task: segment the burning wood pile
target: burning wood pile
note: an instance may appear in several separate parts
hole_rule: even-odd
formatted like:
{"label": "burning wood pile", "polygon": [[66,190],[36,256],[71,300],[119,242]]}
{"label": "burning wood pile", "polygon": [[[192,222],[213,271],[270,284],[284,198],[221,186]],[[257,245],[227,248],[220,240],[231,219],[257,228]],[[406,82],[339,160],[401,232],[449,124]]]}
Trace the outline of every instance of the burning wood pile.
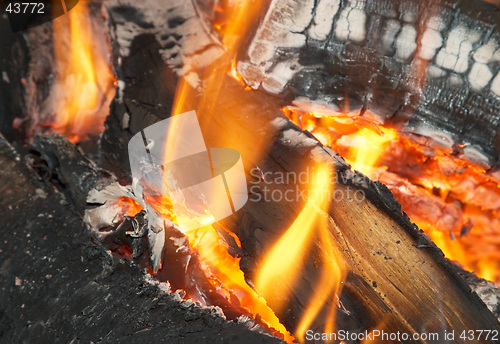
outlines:
{"label": "burning wood pile", "polygon": [[0,85],[0,144],[3,238],[0,245],[2,292],[0,314],[0,339],[7,341],[132,341],[277,343],[281,342],[386,343],[494,343],[500,340],[500,176],[498,169],[500,146],[500,48],[498,7],[478,1],[432,0],[365,1],[227,0],[153,1],[110,0],[78,2],[52,21],[12,34],[15,7],[6,7],[0,22]]}

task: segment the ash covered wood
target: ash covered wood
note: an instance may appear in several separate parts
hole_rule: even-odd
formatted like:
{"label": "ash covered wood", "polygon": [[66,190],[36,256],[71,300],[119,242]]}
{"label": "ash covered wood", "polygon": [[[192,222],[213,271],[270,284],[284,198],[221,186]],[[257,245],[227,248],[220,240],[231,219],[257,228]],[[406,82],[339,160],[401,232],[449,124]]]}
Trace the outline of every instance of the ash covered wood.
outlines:
{"label": "ash covered wood", "polygon": [[500,14],[496,6],[479,1],[387,0],[321,1],[273,0],[265,15],[238,64],[237,69],[250,86],[287,97],[304,109],[319,112],[323,105],[341,111],[361,111],[362,115],[375,114],[375,119],[435,138],[442,142],[465,144],[464,156],[491,164],[497,161],[500,151],[500,123],[496,115],[500,110],[500,39],[498,25]]}

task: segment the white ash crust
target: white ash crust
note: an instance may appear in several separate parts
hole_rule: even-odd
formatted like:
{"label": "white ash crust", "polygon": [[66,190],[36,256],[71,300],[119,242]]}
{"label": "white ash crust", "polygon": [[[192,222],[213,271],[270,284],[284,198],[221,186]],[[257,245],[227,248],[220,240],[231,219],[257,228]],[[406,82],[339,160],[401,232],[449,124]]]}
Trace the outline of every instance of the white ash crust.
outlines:
{"label": "white ash crust", "polygon": [[116,182],[100,190],[93,189],[89,192],[87,203],[94,205],[98,204],[99,206],[85,210],[84,219],[90,229],[98,234],[101,238],[109,233],[99,231],[103,228],[110,227],[116,227],[123,221],[124,215],[124,208],[121,202],[121,198],[128,198],[139,204],[146,212],[145,218],[147,218],[147,237],[149,242],[151,266],[154,272],[160,270],[163,259],[163,250],[165,243],[165,227],[175,228],[175,224],[160,214],[150,205],[145,202],[142,190],[137,182],[132,185],[123,186]]}
{"label": "white ash crust", "polygon": [[[149,1],[145,2],[139,2],[132,0],[109,0],[104,3],[105,9],[105,16],[108,20],[113,41],[117,43],[117,48],[120,56],[129,56],[132,39],[141,34],[153,34],[162,47],[159,52],[166,65],[172,68],[178,76],[185,76],[209,65],[223,54],[224,50],[213,29],[203,19],[193,1],[180,1],[170,0],[159,3]],[[136,23],[121,15],[119,9],[129,7],[137,10]],[[199,86],[197,78],[189,78],[188,82],[195,88]],[[169,22],[164,18],[176,18],[175,22]]]}

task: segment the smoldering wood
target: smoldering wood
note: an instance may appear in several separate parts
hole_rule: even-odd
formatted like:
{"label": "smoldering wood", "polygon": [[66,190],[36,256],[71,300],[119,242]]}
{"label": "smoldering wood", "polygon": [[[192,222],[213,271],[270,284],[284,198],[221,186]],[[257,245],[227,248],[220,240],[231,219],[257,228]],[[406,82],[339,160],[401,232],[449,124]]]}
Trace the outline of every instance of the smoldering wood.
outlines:
{"label": "smoldering wood", "polygon": [[464,157],[492,164],[498,160],[500,151],[500,124],[496,115],[500,110],[500,40],[499,31],[500,13],[494,5],[475,0],[461,1],[456,0],[436,1],[405,0],[391,1],[316,1],[274,0],[240,58],[237,69],[250,86],[284,96],[306,110],[325,104],[338,111],[360,111],[363,116],[374,112],[378,121],[432,137],[442,142],[465,144]]}
{"label": "smoldering wood", "polygon": [[[423,330],[439,332],[446,328],[455,330],[484,328],[499,329],[499,324],[480,299],[458,275],[439,249],[401,213],[400,207],[386,188],[350,171],[347,165],[308,133],[302,131],[282,116],[279,109],[287,101],[259,91],[247,92],[233,80],[227,77],[220,92],[204,88],[204,96],[217,100],[211,109],[198,109],[203,132],[209,147],[219,147],[223,135],[223,143],[240,151],[250,181],[250,171],[258,166],[263,172],[278,173],[299,173],[317,161],[335,167],[341,179],[334,187],[346,193],[361,190],[366,193],[367,199],[357,203],[346,200],[332,203],[329,213],[331,235],[340,247],[350,270],[340,299],[347,310],[338,312],[338,327],[357,331],[374,328],[381,319],[385,319],[384,327],[387,331],[398,330],[411,333]],[[265,254],[299,214],[303,203],[298,202],[250,202],[234,216],[223,222],[240,238],[242,246],[232,248],[242,256],[241,267],[251,285],[259,265]],[[110,116],[116,123],[137,123],[138,127],[122,126],[121,132],[115,127],[106,129],[105,138],[110,142],[120,142],[123,132],[129,136],[152,123],[167,117],[168,103],[149,107],[140,98],[135,101],[131,91],[129,102],[135,107],[115,107]],[[277,313],[287,328],[294,331],[320,272],[311,258],[307,262],[302,282],[295,286],[285,311]],[[114,52],[124,60],[128,56],[120,56],[121,44],[126,45],[129,56],[140,56],[141,51],[133,51],[139,47],[155,57],[155,64],[161,62],[155,52],[161,44],[156,36],[148,35],[149,46],[140,45],[139,41],[145,30],[136,30],[135,37],[114,26]],[[117,154],[111,153],[110,160],[118,161],[124,175],[129,174],[128,167]],[[132,79],[132,89],[156,82],[139,78]],[[292,185],[273,185],[271,190],[287,191]],[[271,144],[261,151],[255,148],[269,139]],[[115,66],[119,76],[126,69],[126,64]],[[197,104],[184,104],[186,111],[197,108]],[[311,327],[321,330],[323,324],[319,320]],[[160,95],[149,94],[156,100]],[[123,93],[128,89],[125,81]],[[223,113],[227,115],[209,116]]]}
{"label": "smoldering wood", "polygon": [[[58,74],[54,50],[53,30],[52,23],[48,22],[24,31],[12,33],[7,17],[4,12],[0,18],[0,44],[2,48],[0,54],[0,109],[3,114],[0,119],[0,131],[9,139],[29,139],[36,133],[44,132],[53,123],[56,116],[53,104],[54,90],[53,86]],[[102,0],[97,0],[89,3],[89,13],[95,25],[99,26],[102,21],[100,15]]]}
{"label": "smoldering wood", "polygon": [[[38,174],[29,168],[4,138],[0,136],[0,179],[2,231],[2,239],[0,245],[0,280],[3,290],[0,296],[0,337],[2,342],[69,342],[73,341],[92,342],[131,342],[136,343],[168,341],[174,343],[217,341],[223,343],[282,343],[279,339],[260,334],[250,329],[255,323],[242,319],[228,323],[217,308],[202,308],[195,304],[181,301],[181,294],[170,292],[166,286],[152,280],[136,265],[127,260],[116,261],[96,238],[91,235],[79,214],[70,206],[71,200],[39,178]],[[74,184],[66,187],[79,187]]]}

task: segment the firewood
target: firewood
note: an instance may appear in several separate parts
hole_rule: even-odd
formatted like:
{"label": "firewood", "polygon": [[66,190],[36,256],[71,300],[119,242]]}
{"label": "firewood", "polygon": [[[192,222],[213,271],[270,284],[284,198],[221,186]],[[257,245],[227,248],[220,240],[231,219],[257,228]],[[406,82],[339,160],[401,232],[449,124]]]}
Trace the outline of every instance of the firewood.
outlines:
{"label": "firewood", "polygon": [[[249,173],[248,180],[253,178],[251,170],[257,167],[265,173],[299,173],[319,162],[335,166],[339,181],[332,188],[352,198],[345,197],[338,201],[333,201],[328,211],[330,232],[339,248],[348,267],[349,273],[341,300],[344,305],[361,305],[373,327],[378,320],[386,318],[385,331],[434,332],[485,329],[498,329],[500,325],[479,299],[456,273],[439,249],[420,231],[409,220],[386,187],[350,170],[344,162],[315,139],[292,124],[278,114],[277,106],[270,106],[275,101],[258,93],[244,91],[234,82],[227,80],[214,107],[222,116],[209,116],[204,132],[209,146],[218,146],[220,139],[217,133],[226,133],[223,142],[239,150],[250,161],[245,161],[245,166]],[[300,202],[271,202],[263,200],[259,202],[248,202],[238,214],[224,222],[239,237],[244,252],[241,267],[248,275],[248,279],[254,282],[258,267],[264,256],[297,216],[301,208]],[[320,271],[317,255],[311,253],[301,285],[295,285],[285,311],[279,315],[289,329],[295,329],[307,303],[307,296],[300,290],[314,291],[314,283]],[[269,148],[261,156],[254,151],[255,143],[270,137],[274,138]],[[265,186],[282,194],[296,185],[271,184]],[[350,324],[359,316],[353,311],[350,316],[341,315],[338,321]],[[367,198],[358,202],[353,196],[357,190],[362,190]],[[321,320],[314,326],[321,332]],[[456,337],[456,343],[467,342]]]}
{"label": "firewood", "polygon": [[[300,130],[283,116],[279,110],[288,100],[273,96],[261,91],[244,91],[242,85],[225,76],[222,90],[203,89],[203,96],[215,101],[199,108],[195,98],[184,104],[180,112],[197,109],[208,147],[233,147],[241,153],[249,180],[254,177],[250,171],[258,168],[265,173],[299,173],[319,162],[335,168],[339,177],[333,188],[352,195],[357,191],[363,191],[367,198],[359,202],[352,202],[346,199],[332,203],[327,215],[330,222],[330,234],[339,247],[349,271],[340,300],[345,309],[339,310],[337,318],[338,328],[356,331],[372,329],[380,325],[387,331],[418,332],[434,332],[488,329],[500,329],[497,320],[444,258],[441,251],[401,213],[401,209],[389,191],[379,183],[373,183],[360,174],[351,172],[346,164],[309,134]],[[241,248],[233,247],[242,256],[241,267],[246,274],[250,284],[254,284],[259,265],[267,253],[298,215],[304,204],[299,201],[293,202],[250,202],[233,216],[224,221],[223,225],[235,233],[242,243]],[[129,175],[127,153],[116,153],[111,144],[119,142],[122,147],[128,142],[124,139],[153,123],[168,117],[171,103],[148,103],[140,92],[127,92],[128,85],[124,83],[123,94],[129,94],[117,100],[108,121],[105,137],[105,153],[124,177]],[[296,328],[320,273],[313,253],[305,264],[304,278],[295,286],[284,310],[277,312],[284,324],[293,332]],[[123,43],[124,31],[116,27],[114,33],[115,55],[131,61],[145,51],[154,57],[154,70],[163,71],[160,52],[162,44],[156,36],[139,29]],[[128,75],[132,90],[151,84],[159,85],[158,73],[149,79],[140,75],[149,75],[146,67],[135,67],[137,76]],[[115,65],[118,75],[126,75],[132,64]],[[293,185],[272,185],[272,190],[288,191]],[[161,99],[161,92],[147,88],[153,92],[147,96],[154,100]],[[310,328],[320,331],[325,323],[318,319]],[[127,44],[127,55],[122,55],[121,44]],[[116,9],[111,6],[109,12],[111,19]],[[116,124],[135,123],[134,127]],[[465,342],[456,336],[455,343]],[[313,251],[317,252],[322,249],[317,247]],[[226,73],[222,70],[215,73]]]}
{"label": "firewood", "polygon": [[326,106],[335,111],[359,112],[365,116],[374,115],[373,120],[438,139],[466,145],[465,156],[491,164],[498,160],[500,149],[500,125],[496,116],[500,109],[500,71],[498,67],[500,38],[498,25],[500,13],[494,5],[475,0],[422,1],[418,0],[319,1],[273,0],[236,68],[250,86],[285,96],[306,110]]}
{"label": "firewood", "polygon": [[[280,340],[250,329],[255,323],[247,319],[227,321],[218,308],[202,308],[194,303],[181,301],[182,293],[171,293],[166,285],[153,280],[136,265],[128,261],[115,261],[106,248],[87,229],[81,217],[72,207],[71,197],[66,198],[29,168],[4,138],[0,136],[0,190],[2,197],[0,201],[2,224],[2,239],[0,243],[0,282],[2,289],[0,296],[0,340],[5,343],[22,342],[69,342],[77,340],[84,342],[130,342],[135,343],[167,341],[171,343],[201,342],[242,343],[284,343]],[[80,165],[79,173],[83,182],[85,175]],[[75,159],[72,166],[76,166],[82,161]],[[70,149],[66,158],[74,153]]]}

